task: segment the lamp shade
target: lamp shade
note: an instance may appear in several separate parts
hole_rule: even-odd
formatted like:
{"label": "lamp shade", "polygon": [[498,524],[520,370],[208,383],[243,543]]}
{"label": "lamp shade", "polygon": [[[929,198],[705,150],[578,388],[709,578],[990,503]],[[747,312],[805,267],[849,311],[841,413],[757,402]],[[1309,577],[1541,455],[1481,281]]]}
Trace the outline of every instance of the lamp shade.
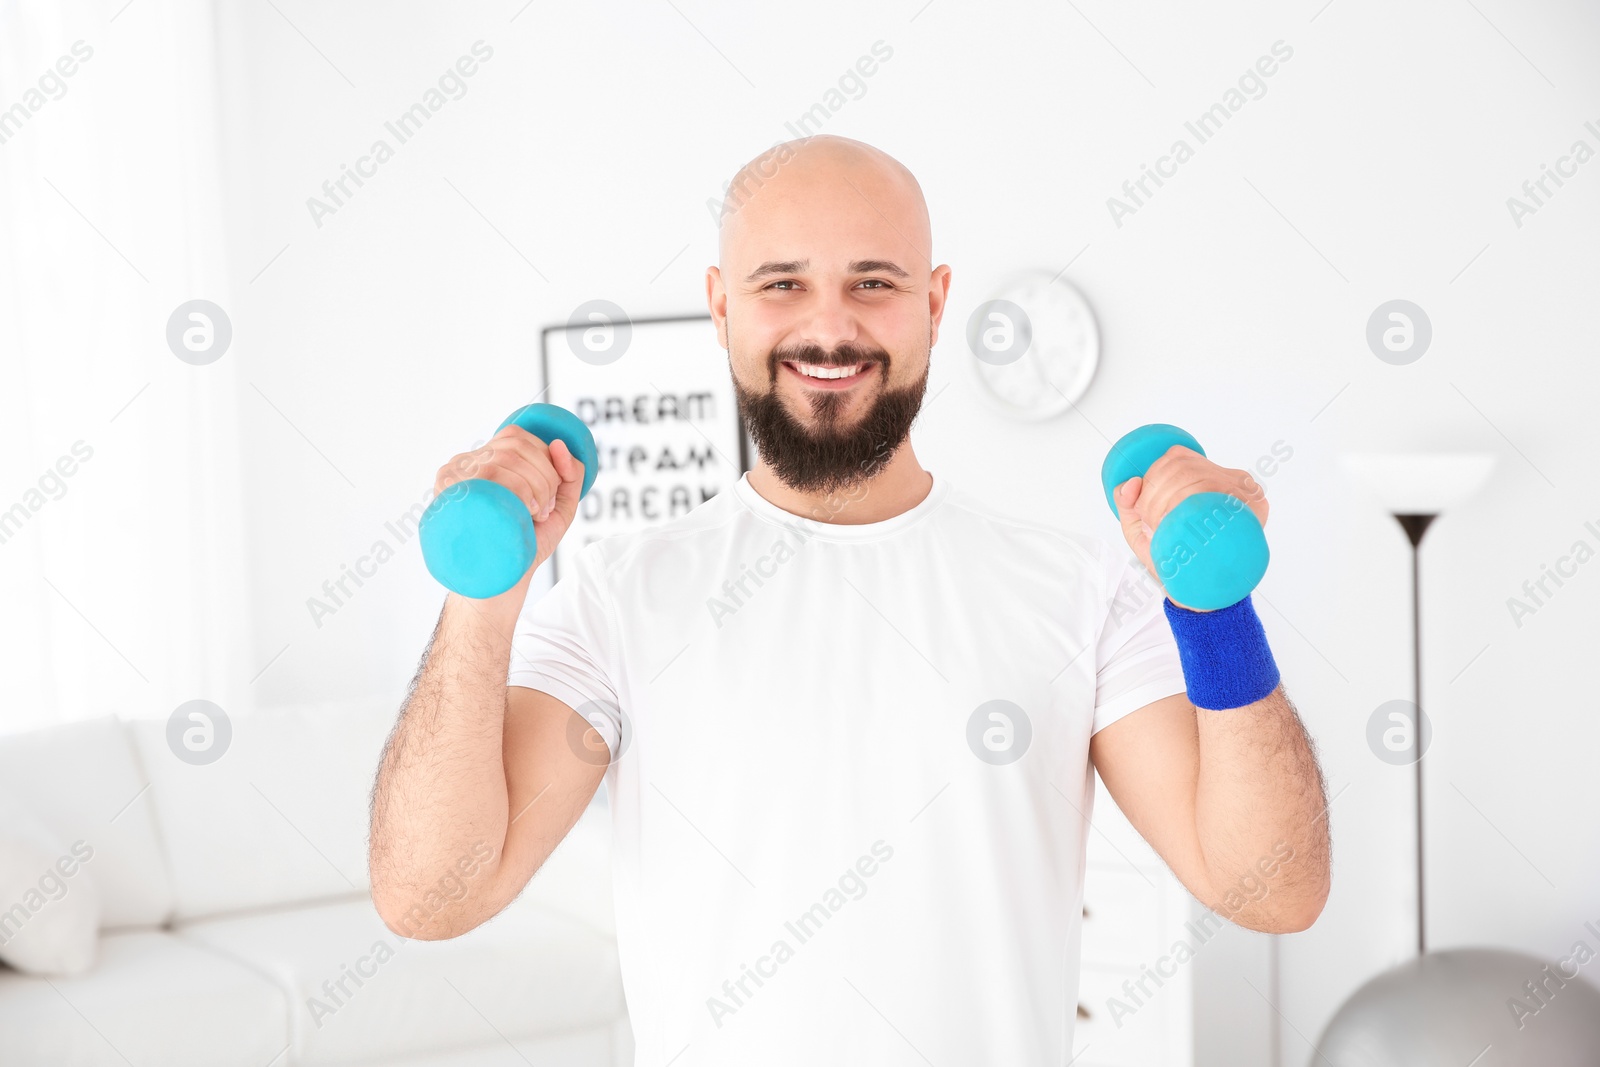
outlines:
{"label": "lamp shade", "polygon": [[1340,456],[1340,467],[1354,480],[1368,489],[1391,514],[1438,514],[1467,500],[1486,483],[1494,468],[1497,457],[1493,453],[1473,452],[1350,453]]}

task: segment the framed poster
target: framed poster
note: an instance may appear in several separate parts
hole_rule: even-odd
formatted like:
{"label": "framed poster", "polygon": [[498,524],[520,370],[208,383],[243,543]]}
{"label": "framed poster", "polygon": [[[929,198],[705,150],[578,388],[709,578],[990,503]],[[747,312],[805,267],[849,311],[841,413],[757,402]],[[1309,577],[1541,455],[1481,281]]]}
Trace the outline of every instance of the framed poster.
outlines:
{"label": "framed poster", "polygon": [[551,557],[552,581],[559,580],[564,561],[589,543],[612,534],[633,531],[681,516],[719,493],[730,490],[748,468],[752,447],[740,417],[725,352],[719,347],[710,315],[630,319],[616,305],[597,300],[581,307],[567,324],[544,327],[540,340],[545,393],[539,398],[577,413],[595,436],[599,469],[589,494],[581,501],[575,523]]}

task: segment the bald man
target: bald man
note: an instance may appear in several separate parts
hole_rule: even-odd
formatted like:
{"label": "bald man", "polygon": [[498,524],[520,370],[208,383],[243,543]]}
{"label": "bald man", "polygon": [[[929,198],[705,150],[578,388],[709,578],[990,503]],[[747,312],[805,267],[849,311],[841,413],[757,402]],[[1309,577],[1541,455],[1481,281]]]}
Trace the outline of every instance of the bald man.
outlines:
{"label": "bald man", "polygon": [[[1266,520],[1266,503],[1251,478],[1180,447],[1118,490],[1125,546],[1003,514],[919,464],[908,434],[922,404],[952,274],[933,264],[929,215],[916,178],[881,150],[843,137],[819,136],[777,146],[745,166],[731,183],[706,297],[759,463],[727,492],[660,526],[590,542],[547,596],[526,604],[527,582],[574,520],[583,468],[559,441],[547,444],[514,426],[439,471],[437,491],[471,470],[517,491],[535,516],[539,557],[515,589],[487,601],[450,596],[379,770],[371,829],[372,897],[390,929],[420,939],[450,938],[478,926],[512,901],[578,819],[604,779],[610,797],[618,948],[639,1065],[1061,1065],[1072,1059],[1085,850],[1096,768],[1125,814],[1199,902],[1245,928],[1282,933],[1307,928],[1327,899],[1329,850],[1322,775],[1247,602],[1206,613],[1163,599],[1150,558],[1149,532],[1180,499],[1196,491],[1232,492]],[[429,892],[485,841],[458,898]]]}

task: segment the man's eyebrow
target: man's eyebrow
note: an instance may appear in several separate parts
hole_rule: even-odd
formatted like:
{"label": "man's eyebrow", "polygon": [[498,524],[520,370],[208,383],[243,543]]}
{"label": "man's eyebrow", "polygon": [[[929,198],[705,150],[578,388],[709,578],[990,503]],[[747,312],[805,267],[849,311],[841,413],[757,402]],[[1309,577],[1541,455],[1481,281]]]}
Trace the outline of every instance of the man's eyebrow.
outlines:
{"label": "man's eyebrow", "polygon": [[767,261],[746,277],[746,282],[753,282],[763,277],[772,275],[801,273],[810,268],[808,259],[798,261]]}
{"label": "man's eyebrow", "polygon": [[[810,269],[810,260],[797,261],[769,261],[762,264],[746,277],[746,282],[753,282],[761,278],[773,275],[794,274],[802,273]],[[887,273],[903,279],[909,277],[908,273],[892,261],[870,259],[854,261],[848,265],[849,272],[854,274],[873,273]]]}
{"label": "man's eyebrow", "polygon": [[891,261],[881,260],[859,260],[849,264],[850,273],[889,273],[901,278],[908,278],[909,274],[903,269]]}

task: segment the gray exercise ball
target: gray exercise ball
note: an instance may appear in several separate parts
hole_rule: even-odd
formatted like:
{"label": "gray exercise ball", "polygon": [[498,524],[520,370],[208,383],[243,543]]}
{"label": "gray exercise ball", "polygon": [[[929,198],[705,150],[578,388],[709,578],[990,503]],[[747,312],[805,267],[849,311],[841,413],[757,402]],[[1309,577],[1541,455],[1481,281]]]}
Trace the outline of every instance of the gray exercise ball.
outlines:
{"label": "gray exercise ball", "polygon": [[1546,1067],[1594,1067],[1600,1063],[1600,992],[1581,972],[1593,953],[1587,945],[1574,945],[1583,953],[1550,963],[1513,951],[1477,948],[1433,951],[1372,978],[1344,1003],[1324,1031],[1308,1064],[1337,1067]]}

